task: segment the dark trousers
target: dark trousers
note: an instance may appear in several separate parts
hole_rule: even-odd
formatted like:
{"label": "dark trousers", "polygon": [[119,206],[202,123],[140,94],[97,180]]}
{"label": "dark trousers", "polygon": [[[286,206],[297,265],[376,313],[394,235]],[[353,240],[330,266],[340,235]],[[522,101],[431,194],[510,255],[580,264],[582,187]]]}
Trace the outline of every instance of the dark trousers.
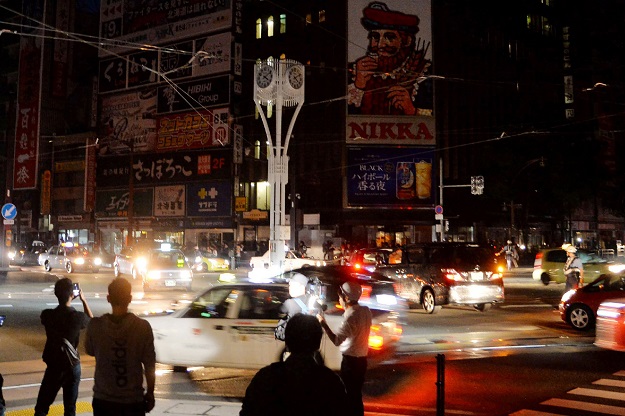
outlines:
{"label": "dark trousers", "polygon": [[5,414],[5,408],[6,406],[2,391],[3,383],[4,380],[3,379],[2,374],[0,374],[0,416],[4,416]]}
{"label": "dark trousers", "polygon": [[81,365],[79,364],[73,367],[62,367],[48,366],[45,371],[38,394],[34,415],[37,416],[44,416],[48,414],[50,407],[54,401],[60,389],[63,388],[63,394],[64,416],[75,416],[76,412],[76,404],[78,393],[81,374]]}
{"label": "dark trousers", "polygon": [[139,403],[119,403],[95,398],[92,400],[93,414],[95,416],[145,416],[145,404],[143,401]]}
{"label": "dark trousers", "polygon": [[362,388],[364,384],[367,367],[367,357],[356,357],[343,355],[340,372],[341,377],[345,386],[348,400],[348,415],[360,416],[364,416],[364,407],[362,397]]}

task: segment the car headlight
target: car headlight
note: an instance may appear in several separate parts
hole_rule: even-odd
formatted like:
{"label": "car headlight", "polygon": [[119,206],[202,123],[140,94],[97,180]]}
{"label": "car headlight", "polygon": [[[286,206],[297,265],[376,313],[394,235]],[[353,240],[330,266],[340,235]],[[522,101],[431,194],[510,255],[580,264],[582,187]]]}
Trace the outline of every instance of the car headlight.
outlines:
{"label": "car headlight", "polygon": [[160,271],[158,271],[152,270],[147,273],[147,276],[148,280],[159,280],[161,277]]}
{"label": "car headlight", "polygon": [[139,257],[141,258],[137,258],[135,264],[138,269],[142,271],[145,271],[147,267],[147,259],[143,257]]}
{"label": "car headlight", "polygon": [[625,264],[613,264],[608,267],[608,270],[613,273],[620,273],[625,270]]}
{"label": "car headlight", "polygon": [[82,257],[78,257],[77,259],[76,257],[75,263],[78,265],[83,265],[85,263],[85,259]]}
{"label": "car headlight", "polygon": [[573,289],[571,290],[570,290],[565,293],[564,294],[561,299],[561,302],[568,302],[571,298],[576,292],[576,291],[577,290]]}
{"label": "car headlight", "polygon": [[102,263],[102,259],[98,257],[96,257],[93,261],[94,265],[100,266]]}
{"label": "car headlight", "polygon": [[200,256],[196,256],[195,259],[195,263],[202,263],[202,258]]}

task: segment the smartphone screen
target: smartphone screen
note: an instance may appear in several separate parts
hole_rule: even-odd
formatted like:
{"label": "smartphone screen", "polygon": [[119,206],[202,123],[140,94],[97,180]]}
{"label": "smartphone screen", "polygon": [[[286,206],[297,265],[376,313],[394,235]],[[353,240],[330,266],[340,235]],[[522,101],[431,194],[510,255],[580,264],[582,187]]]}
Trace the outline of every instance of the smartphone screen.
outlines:
{"label": "smartphone screen", "polygon": [[0,315],[0,327],[3,326],[6,316],[4,315]]}
{"label": "smartphone screen", "polygon": [[73,286],[73,295],[74,297],[78,297],[80,294],[80,290],[79,285],[78,283],[74,283]]}

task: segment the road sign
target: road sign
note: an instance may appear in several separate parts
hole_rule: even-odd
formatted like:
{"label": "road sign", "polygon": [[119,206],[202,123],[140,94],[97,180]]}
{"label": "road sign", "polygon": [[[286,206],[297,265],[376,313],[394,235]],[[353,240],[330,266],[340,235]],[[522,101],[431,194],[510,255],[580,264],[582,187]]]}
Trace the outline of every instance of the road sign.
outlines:
{"label": "road sign", "polygon": [[443,214],[443,207],[441,205],[437,205],[435,208],[435,214]]}
{"label": "road sign", "polygon": [[11,220],[16,218],[17,214],[17,210],[15,205],[11,203],[7,203],[2,206],[1,212],[4,219]]}

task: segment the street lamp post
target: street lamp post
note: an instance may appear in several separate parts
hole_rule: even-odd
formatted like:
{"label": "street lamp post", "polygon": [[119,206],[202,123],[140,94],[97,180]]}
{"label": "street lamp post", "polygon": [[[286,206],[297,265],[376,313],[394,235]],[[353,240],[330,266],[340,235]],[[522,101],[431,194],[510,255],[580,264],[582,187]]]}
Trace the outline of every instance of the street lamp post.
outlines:
{"label": "street lamp post", "polygon": [[[284,264],[284,247],[290,233],[286,224],[285,205],[285,188],[288,181],[288,150],[289,142],[295,121],[304,101],[304,66],[293,60],[282,59],[278,60],[270,59],[256,63],[254,73],[254,101],[261,117],[268,141],[268,180],[271,186],[270,227],[270,266],[277,266],[281,269]],[[275,140],[271,137],[271,132],[262,106],[275,106],[276,118]],[[282,108],[296,106],[283,143],[282,130]]]}

